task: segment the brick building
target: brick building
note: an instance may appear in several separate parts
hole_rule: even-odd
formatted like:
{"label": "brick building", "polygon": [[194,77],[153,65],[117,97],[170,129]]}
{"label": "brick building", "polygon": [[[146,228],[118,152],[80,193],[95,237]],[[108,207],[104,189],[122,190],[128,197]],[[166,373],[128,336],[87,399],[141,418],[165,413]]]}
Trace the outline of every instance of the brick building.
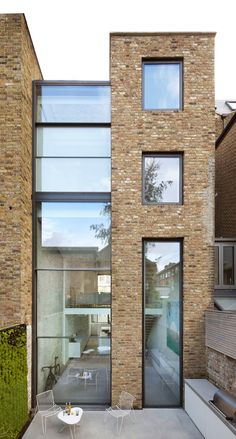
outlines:
{"label": "brick building", "polygon": [[[214,283],[214,151],[215,133],[214,91],[214,33],[114,33],[110,35],[110,82],[67,82],[43,81],[24,18],[20,15],[3,15],[1,19],[1,39],[6,38],[1,85],[1,121],[3,125],[2,151],[1,232],[1,321],[3,326],[14,323],[26,323],[32,329],[33,347],[32,402],[36,394],[53,385],[56,401],[61,404],[68,401],[94,405],[115,403],[120,392],[124,389],[134,395],[136,407],[179,407],[183,401],[183,378],[206,377],[206,362],[204,316],[206,309],[211,306]],[[32,79],[34,110],[31,125],[31,85]],[[57,379],[50,383],[49,367]],[[29,344],[29,364],[32,351]]]}
{"label": "brick building", "polygon": [[236,385],[236,321],[235,317],[236,305],[236,269],[235,262],[236,240],[236,182],[235,178],[236,172],[236,156],[235,152],[236,142],[236,125],[235,100],[216,102],[216,204],[215,227],[215,286],[214,295],[215,309],[206,313],[206,339],[208,363],[208,375],[210,380],[220,387],[230,391],[235,391]]}

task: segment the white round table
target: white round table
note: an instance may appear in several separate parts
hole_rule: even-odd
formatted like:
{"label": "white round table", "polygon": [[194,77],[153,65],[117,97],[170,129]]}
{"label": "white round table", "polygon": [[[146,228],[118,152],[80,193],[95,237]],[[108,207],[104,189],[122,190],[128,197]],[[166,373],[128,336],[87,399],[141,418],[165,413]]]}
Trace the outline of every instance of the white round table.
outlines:
{"label": "white round table", "polygon": [[72,439],[76,439],[76,433],[75,429],[76,425],[80,422],[83,412],[83,411],[81,408],[77,407],[72,407],[71,412],[71,414],[69,415],[65,413],[65,410],[61,410],[58,414],[58,419],[62,420],[61,421],[69,426],[71,437]]}

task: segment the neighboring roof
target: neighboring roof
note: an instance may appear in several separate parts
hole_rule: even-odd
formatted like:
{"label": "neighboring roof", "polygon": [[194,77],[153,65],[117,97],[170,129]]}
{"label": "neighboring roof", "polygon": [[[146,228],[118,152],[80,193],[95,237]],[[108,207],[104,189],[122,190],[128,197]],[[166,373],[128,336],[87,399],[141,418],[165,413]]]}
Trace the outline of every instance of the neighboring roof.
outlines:
{"label": "neighboring roof", "polygon": [[225,116],[232,112],[236,110],[236,99],[229,99],[227,100],[216,100],[216,104],[215,102],[216,108],[216,113],[222,116]]}
{"label": "neighboring roof", "polygon": [[221,142],[224,138],[225,136],[229,131],[236,121],[236,111],[234,112],[232,112],[232,116],[229,121],[227,125],[225,127],[216,141],[215,146],[216,144],[216,148],[218,147]]}

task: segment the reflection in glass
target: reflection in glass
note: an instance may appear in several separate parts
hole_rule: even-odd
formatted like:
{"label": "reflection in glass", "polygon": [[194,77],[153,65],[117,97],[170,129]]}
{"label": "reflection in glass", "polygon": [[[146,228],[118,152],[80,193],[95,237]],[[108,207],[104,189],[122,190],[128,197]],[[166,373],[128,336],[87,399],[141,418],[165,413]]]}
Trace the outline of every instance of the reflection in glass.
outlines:
{"label": "reflection in glass", "polygon": [[215,285],[218,285],[219,283],[219,247],[215,247]]}
{"label": "reflection in glass", "polygon": [[[69,400],[72,404],[84,403],[97,404],[108,404],[110,401],[110,316],[107,314],[98,314],[90,315],[86,314],[76,315],[77,314],[68,315],[65,313],[64,317],[63,336],[55,338],[38,338],[38,384],[37,393],[53,388],[54,397],[57,403],[64,403]],[[49,370],[50,366],[55,379],[48,380]],[[56,363],[57,367],[53,367]]]}
{"label": "reflection in glass", "polygon": [[66,269],[73,268],[78,268],[83,269],[94,268],[101,269],[110,267],[110,203],[49,203],[45,202],[38,207],[37,218],[37,232],[38,236],[37,241],[37,268],[62,268]]}
{"label": "reflection in glass", "polygon": [[36,191],[49,192],[110,192],[110,159],[96,158],[45,158],[43,159],[36,159]]}
{"label": "reflection in glass", "polygon": [[101,157],[109,157],[111,152],[111,138],[110,128],[101,128],[69,127],[37,127],[37,156],[68,157]]}
{"label": "reflection in glass", "polygon": [[37,122],[73,122],[84,123],[88,122],[103,123],[109,123],[111,118],[110,97],[110,86],[84,86],[80,85],[76,86],[67,85],[55,86],[48,86],[38,86],[36,91],[37,95]]}
{"label": "reflection in glass", "polygon": [[224,285],[233,285],[234,283],[234,252],[233,254],[234,248],[229,246],[224,246],[223,249],[223,280]]}
{"label": "reflection in glass", "polygon": [[181,158],[180,156],[176,157],[156,155],[154,156],[144,156],[144,202],[156,204],[157,203],[177,203],[181,202],[180,197],[180,164]]}
{"label": "reflection in glass", "polygon": [[64,308],[73,308],[74,310],[80,308],[110,308],[110,297],[111,287],[110,276],[110,272],[99,272],[94,270],[88,271],[45,270],[38,270],[37,275],[37,308],[38,336],[46,336],[49,334],[55,336],[61,336],[63,329],[63,316]]}
{"label": "reflection in glass", "polygon": [[172,406],[180,406],[180,400],[180,307],[180,243],[167,241],[146,241],[144,244],[144,261],[145,327],[145,369],[144,373],[145,381],[145,407]]}
{"label": "reflection in glass", "polygon": [[180,85],[181,69],[181,62],[172,63],[147,63],[143,65],[144,81],[144,109],[152,109],[163,110],[180,109],[181,107]]}

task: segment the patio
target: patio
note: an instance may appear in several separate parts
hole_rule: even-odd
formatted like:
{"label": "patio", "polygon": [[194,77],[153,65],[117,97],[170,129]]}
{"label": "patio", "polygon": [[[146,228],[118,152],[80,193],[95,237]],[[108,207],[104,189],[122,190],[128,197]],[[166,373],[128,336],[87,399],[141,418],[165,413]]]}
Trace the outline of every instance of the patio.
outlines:
{"label": "patio", "polygon": [[[123,428],[121,434],[118,435],[116,429],[116,420],[109,416],[105,424],[104,421],[104,411],[84,411],[79,427],[77,429],[77,435],[78,439],[110,439],[119,437],[121,439],[201,439],[203,437],[183,409],[145,409],[135,411],[135,424],[129,419],[125,419]],[[62,427],[62,423],[55,416],[47,420],[47,433],[45,438],[56,439],[69,439],[70,435],[69,428],[59,432]],[[43,439],[40,416],[36,415],[28,429],[25,433],[22,439]]]}

